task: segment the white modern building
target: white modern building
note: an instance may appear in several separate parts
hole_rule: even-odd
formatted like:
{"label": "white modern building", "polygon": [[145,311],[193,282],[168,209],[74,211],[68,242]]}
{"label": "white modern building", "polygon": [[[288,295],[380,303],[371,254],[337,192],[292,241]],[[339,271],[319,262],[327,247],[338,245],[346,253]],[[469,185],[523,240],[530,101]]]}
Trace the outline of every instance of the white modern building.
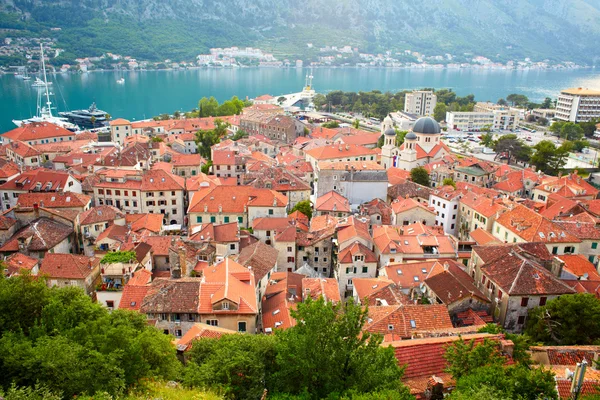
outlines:
{"label": "white modern building", "polygon": [[560,120],[574,122],[587,122],[595,118],[600,118],[600,91],[580,88],[572,88],[561,91],[557,101],[555,118]]}
{"label": "white modern building", "polygon": [[433,115],[434,109],[436,105],[437,101],[437,96],[431,91],[413,91],[412,93],[408,93],[405,97],[405,101],[404,112],[412,114],[419,116],[428,116]]}

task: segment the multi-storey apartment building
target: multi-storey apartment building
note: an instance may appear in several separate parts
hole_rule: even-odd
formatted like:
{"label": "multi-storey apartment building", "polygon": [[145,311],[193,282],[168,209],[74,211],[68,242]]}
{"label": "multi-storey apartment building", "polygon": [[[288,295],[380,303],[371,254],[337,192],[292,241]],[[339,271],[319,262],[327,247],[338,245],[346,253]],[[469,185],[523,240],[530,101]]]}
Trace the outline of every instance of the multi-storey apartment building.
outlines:
{"label": "multi-storey apartment building", "polygon": [[595,118],[600,118],[600,91],[580,88],[572,88],[561,91],[558,97],[556,108],[555,118],[565,121],[578,122],[587,122]]}
{"label": "multi-storey apartment building", "polygon": [[96,205],[107,205],[114,206],[128,213],[151,213],[164,215],[163,220],[165,224],[183,224],[184,218],[184,190],[185,186],[184,179],[159,169],[143,172],[119,171],[113,170],[101,171],[97,174],[100,179],[94,186],[94,197]]}
{"label": "multi-storey apartment building", "polygon": [[437,96],[431,91],[414,91],[411,93],[407,93],[405,97],[405,101],[404,112],[420,116],[428,116],[433,115],[434,109],[437,103]]}

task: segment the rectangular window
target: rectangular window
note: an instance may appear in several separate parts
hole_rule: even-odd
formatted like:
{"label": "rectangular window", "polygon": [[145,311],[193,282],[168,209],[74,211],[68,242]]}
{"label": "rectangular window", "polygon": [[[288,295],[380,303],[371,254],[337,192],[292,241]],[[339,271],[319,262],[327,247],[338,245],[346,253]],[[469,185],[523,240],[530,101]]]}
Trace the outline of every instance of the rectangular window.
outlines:
{"label": "rectangular window", "polygon": [[529,298],[527,297],[523,297],[521,300],[521,306],[523,307],[527,307]]}
{"label": "rectangular window", "polygon": [[295,262],[295,258],[293,257],[288,257],[287,260],[288,263],[293,263]]}
{"label": "rectangular window", "polygon": [[540,297],[539,306],[543,306],[546,305],[547,299],[547,297]]}
{"label": "rectangular window", "polygon": [[202,223],[202,216],[197,216],[196,221],[198,223]]}
{"label": "rectangular window", "polygon": [[210,222],[213,223],[217,222],[216,221],[216,217],[215,216],[211,216],[210,218]]}
{"label": "rectangular window", "polygon": [[243,223],[243,217],[239,216],[241,217],[238,217],[238,223]]}
{"label": "rectangular window", "polygon": [[225,216],[224,218],[224,222],[227,223],[231,222],[230,221],[230,217],[229,216]]}
{"label": "rectangular window", "polygon": [[525,322],[525,316],[519,316],[518,319],[518,323],[519,325],[523,325]]}
{"label": "rectangular window", "polygon": [[230,245],[230,250],[234,250],[236,249],[236,245],[237,244],[233,243],[231,244]]}
{"label": "rectangular window", "polygon": [[362,269],[362,273],[368,273],[368,268],[367,266],[363,266]]}
{"label": "rectangular window", "polygon": [[212,326],[218,326],[218,320],[213,319],[211,320],[206,320],[206,324]]}
{"label": "rectangular window", "polygon": [[273,211],[274,213],[273,209],[269,209],[268,211],[268,215],[273,215]]}
{"label": "rectangular window", "polygon": [[241,332],[246,332],[247,328],[247,323],[243,321],[239,321],[241,322],[238,322],[238,331]]}
{"label": "rectangular window", "polygon": [[598,244],[597,242],[593,242],[591,245],[592,250],[593,249],[597,249],[598,245]]}
{"label": "rectangular window", "polygon": [[554,255],[558,254],[558,247],[554,246],[556,247],[553,247],[552,252],[553,256]]}

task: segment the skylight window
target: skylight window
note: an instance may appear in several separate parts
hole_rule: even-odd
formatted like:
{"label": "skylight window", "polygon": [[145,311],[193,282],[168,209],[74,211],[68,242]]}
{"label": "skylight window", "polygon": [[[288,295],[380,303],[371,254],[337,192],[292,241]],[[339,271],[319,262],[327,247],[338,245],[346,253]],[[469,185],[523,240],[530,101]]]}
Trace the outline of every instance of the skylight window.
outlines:
{"label": "skylight window", "polygon": [[411,328],[415,329],[416,328],[416,324],[415,320],[410,320],[410,322]]}
{"label": "skylight window", "polygon": [[414,278],[413,278],[415,282],[418,282],[419,281],[419,277],[418,276],[414,276]]}

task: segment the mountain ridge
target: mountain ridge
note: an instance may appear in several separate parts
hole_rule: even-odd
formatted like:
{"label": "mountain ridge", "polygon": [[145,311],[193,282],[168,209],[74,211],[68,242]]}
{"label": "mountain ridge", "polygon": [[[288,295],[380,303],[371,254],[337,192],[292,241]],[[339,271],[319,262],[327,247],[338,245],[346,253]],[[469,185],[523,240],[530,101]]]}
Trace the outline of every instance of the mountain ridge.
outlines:
{"label": "mountain ridge", "polygon": [[[306,43],[310,41],[317,46],[350,44],[364,52],[399,51],[407,49],[433,55],[472,53],[502,60],[528,57],[558,61],[572,60],[578,62],[592,63],[597,58],[595,48],[600,36],[600,0],[423,0],[417,3],[406,0],[307,0],[300,5],[289,0],[231,0],[222,2],[215,0],[86,0],[78,1],[0,0],[0,11],[14,16],[26,26],[36,24],[41,30],[55,25],[64,30],[58,37],[59,42],[68,44],[67,49],[80,57],[82,51],[68,35],[98,40],[99,45],[93,51],[120,51],[128,49],[110,36],[112,29],[123,29],[123,35],[142,42],[145,34],[150,39],[170,31],[173,40],[158,48],[147,50],[141,45],[140,55],[173,56],[179,52],[187,57],[213,47],[254,45],[287,56],[300,56],[307,53]],[[188,52],[170,50],[181,46],[191,47]]]}

